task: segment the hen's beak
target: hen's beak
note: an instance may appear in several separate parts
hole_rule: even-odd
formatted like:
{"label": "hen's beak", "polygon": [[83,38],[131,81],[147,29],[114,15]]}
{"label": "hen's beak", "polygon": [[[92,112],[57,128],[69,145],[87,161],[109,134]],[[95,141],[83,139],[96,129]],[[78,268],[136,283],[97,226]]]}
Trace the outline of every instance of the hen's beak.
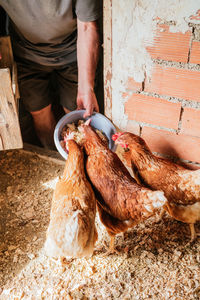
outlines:
{"label": "hen's beak", "polygon": [[87,120],[82,124],[78,127],[79,132],[84,133],[84,126],[89,126],[91,122],[91,118],[90,118]]}

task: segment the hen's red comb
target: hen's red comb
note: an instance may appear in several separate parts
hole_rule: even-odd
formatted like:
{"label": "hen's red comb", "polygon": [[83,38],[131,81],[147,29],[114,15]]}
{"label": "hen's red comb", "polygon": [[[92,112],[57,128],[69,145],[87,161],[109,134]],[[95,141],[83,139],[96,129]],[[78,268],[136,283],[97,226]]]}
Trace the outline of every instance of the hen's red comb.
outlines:
{"label": "hen's red comb", "polygon": [[115,141],[122,135],[123,135],[123,132],[119,132],[117,133],[112,135],[112,140]]}

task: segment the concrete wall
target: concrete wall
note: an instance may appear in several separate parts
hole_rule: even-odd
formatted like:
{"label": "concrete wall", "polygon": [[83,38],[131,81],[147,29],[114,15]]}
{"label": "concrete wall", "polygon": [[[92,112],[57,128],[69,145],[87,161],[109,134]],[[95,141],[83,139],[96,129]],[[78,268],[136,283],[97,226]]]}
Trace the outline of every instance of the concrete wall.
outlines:
{"label": "concrete wall", "polygon": [[[200,164],[200,32],[200,0],[159,0],[155,1],[143,0],[104,0],[104,26],[105,82],[105,112],[121,130],[131,131],[142,136],[147,142],[151,149],[155,152]],[[108,20],[110,14],[112,22]]]}

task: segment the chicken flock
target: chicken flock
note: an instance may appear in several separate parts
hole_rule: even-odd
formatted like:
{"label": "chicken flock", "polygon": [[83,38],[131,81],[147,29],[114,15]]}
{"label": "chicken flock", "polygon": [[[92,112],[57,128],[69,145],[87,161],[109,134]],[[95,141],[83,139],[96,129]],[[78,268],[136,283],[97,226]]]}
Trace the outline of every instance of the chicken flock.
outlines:
{"label": "chicken flock", "polygon": [[96,207],[101,221],[105,227],[110,237],[110,246],[106,254],[115,253],[114,239],[117,234],[125,231],[159,212],[166,211],[172,218],[190,224],[192,242],[197,236],[194,227],[195,222],[200,221],[200,170],[192,171],[170,161],[153,155],[143,139],[131,133],[118,133],[112,136],[115,143],[125,149],[124,155],[125,159],[130,161],[134,173],[139,180],[135,180],[117,155],[109,149],[108,144],[90,125],[90,119],[77,128],[82,137],[77,143],[74,132],[67,133],[65,139],[65,146],[69,154],[65,166],[63,177],[59,179],[53,194],[49,225],[46,236],[45,248],[47,255],[55,257],[77,258],[84,257],[90,257],[93,253],[98,236],[95,225]]}

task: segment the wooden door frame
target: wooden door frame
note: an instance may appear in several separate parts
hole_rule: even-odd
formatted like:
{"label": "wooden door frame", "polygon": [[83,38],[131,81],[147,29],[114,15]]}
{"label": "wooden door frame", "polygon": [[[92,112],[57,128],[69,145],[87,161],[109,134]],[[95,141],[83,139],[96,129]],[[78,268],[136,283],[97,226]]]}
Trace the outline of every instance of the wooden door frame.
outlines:
{"label": "wooden door frame", "polygon": [[107,117],[111,120],[112,120],[112,0],[104,0],[103,3],[104,3],[103,8],[103,25],[104,31],[103,29],[104,41],[103,47],[104,49],[104,112]]}

